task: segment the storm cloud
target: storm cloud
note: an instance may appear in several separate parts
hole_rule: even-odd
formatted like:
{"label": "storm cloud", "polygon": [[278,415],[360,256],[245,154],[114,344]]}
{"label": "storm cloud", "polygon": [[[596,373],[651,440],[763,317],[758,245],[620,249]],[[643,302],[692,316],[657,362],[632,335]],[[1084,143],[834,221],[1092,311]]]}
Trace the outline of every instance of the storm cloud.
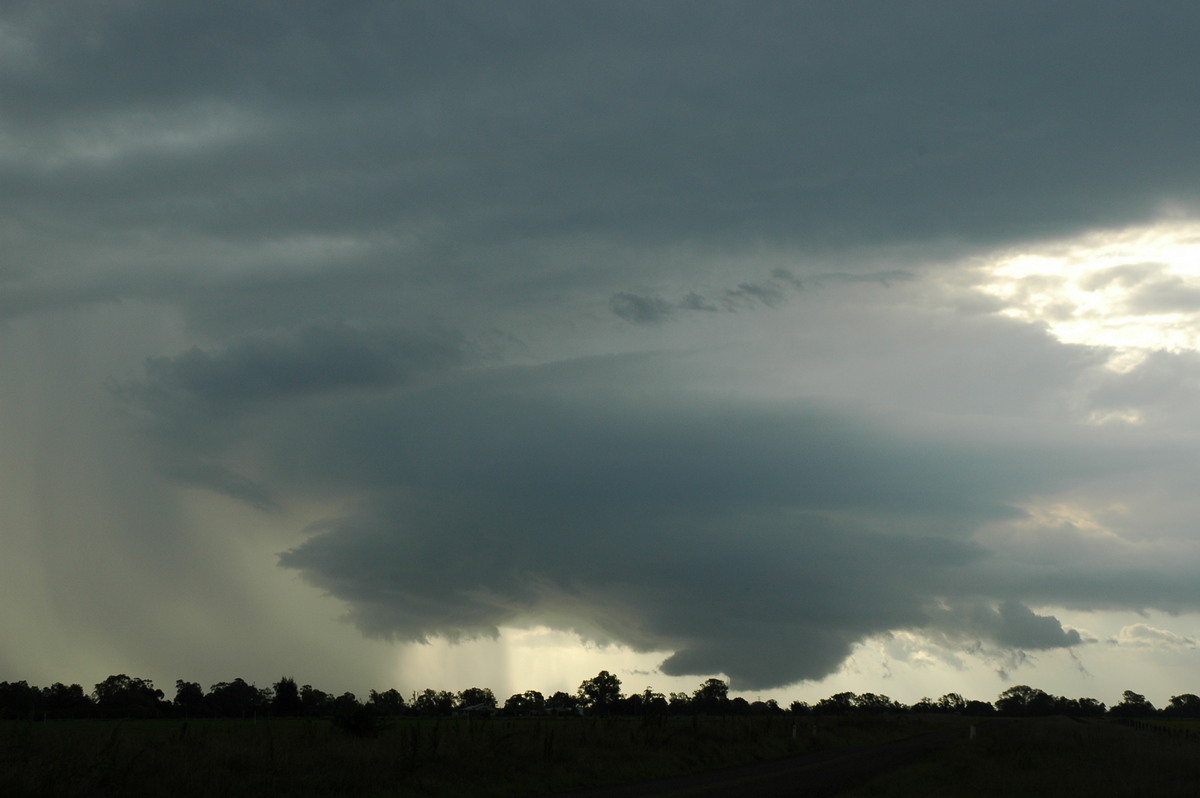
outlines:
{"label": "storm cloud", "polygon": [[[502,629],[544,626],[662,656],[661,675],[727,675],[738,689],[773,688],[837,674],[862,642],[901,633],[941,651],[1039,652],[1149,649],[1196,632],[1134,625],[1089,633],[1068,614],[1200,611],[1195,493],[1200,281],[1180,252],[1195,245],[1200,168],[1193,40],[1200,10],[1181,3],[593,3],[91,3],[49,1],[0,10],[0,235],[1,467],[15,493],[0,521],[22,533],[3,559],[45,565],[0,575],[28,580],[49,625],[68,640],[73,607],[105,605],[79,584],[125,585],[138,568],[203,586],[252,572],[263,618],[236,615],[231,641],[267,636],[290,611],[274,581],[291,578],[373,640],[405,642],[497,636]],[[99,546],[117,528],[131,553],[85,581],[36,540]],[[106,485],[110,462],[130,473],[119,508],[49,512],[66,485]],[[216,602],[198,592],[166,649],[187,654],[191,629],[212,629]],[[1087,247],[1132,240],[1131,252],[1091,267]],[[6,635],[25,621],[0,613]]]}
{"label": "storm cloud", "polygon": [[[353,513],[326,521],[316,535],[281,556],[281,563],[347,604],[353,621],[368,635],[404,641],[496,635],[499,626],[545,624],[569,628],[591,639],[674,653],[661,664],[665,674],[726,673],[740,689],[772,687],[827,675],[862,638],[896,629],[918,629],[957,640],[1032,650],[1080,645],[1079,634],[1013,600],[1014,586],[988,572],[999,559],[975,534],[985,525],[1021,518],[1020,502],[1085,476],[1113,475],[1125,466],[1095,467],[1096,447],[1085,441],[988,442],[986,451],[960,435],[899,433],[872,417],[806,401],[731,400],[680,389],[684,381],[647,382],[662,354],[562,362],[547,366],[472,370],[428,386],[390,386],[324,398],[293,396],[275,402],[253,426],[258,470],[245,478],[291,491],[357,496]],[[175,364],[152,363],[148,386],[198,365],[205,374],[209,364],[186,352]],[[1043,578],[1036,586],[1051,600],[1074,599],[1058,580]],[[177,431],[183,457],[194,429]]]}

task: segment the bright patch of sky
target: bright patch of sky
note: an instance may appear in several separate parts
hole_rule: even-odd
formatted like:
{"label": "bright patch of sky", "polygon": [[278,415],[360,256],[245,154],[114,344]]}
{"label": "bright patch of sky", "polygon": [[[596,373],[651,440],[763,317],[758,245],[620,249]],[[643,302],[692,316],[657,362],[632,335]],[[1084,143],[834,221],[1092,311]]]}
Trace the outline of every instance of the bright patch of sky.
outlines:
{"label": "bright patch of sky", "polygon": [[1113,231],[1100,231],[1011,250],[991,259],[979,268],[984,276],[980,289],[1004,304],[1002,315],[1044,325],[1063,343],[1110,347],[1115,351],[1109,367],[1124,373],[1134,368],[1149,351],[1194,351],[1200,348],[1200,221],[1174,220]]}

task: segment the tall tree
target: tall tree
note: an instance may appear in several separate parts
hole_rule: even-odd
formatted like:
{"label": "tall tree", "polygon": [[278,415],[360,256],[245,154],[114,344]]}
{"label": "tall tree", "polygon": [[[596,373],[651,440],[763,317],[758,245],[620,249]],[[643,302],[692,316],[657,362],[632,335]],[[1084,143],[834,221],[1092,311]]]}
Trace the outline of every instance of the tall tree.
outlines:
{"label": "tall tree", "polygon": [[1171,697],[1168,706],[1164,708],[1163,712],[1176,717],[1193,718],[1200,717],[1200,697],[1190,693]]}
{"label": "tall tree", "polygon": [[960,694],[952,692],[944,695],[938,700],[938,709],[943,712],[950,713],[960,713],[966,708],[966,702]]}
{"label": "tall tree", "polygon": [[1114,716],[1121,717],[1147,717],[1155,714],[1157,710],[1144,696],[1131,690],[1125,690],[1122,695],[1122,701],[1110,708],[1109,713]]}
{"label": "tall tree", "polygon": [[273,696],[271,702],[272,713],[278,716],[289,717],[297,716],[303,714],[303,706],[300,696],[299,688],[292,677],[282,677],[279,681],[273,685]]}
{"label": "tall tree", "polygon": [[454,705],[455,698],[454,694],[448,691],[438,691],[428,688],[416,696],[413,702],[413,709],[421,715],[446,715],[450,714]]}
{"label": "tall tree", "polygon": [[845,714],[851,711],[853,707],[853,702],[856,697],[855,693],[851,692],[841,692],[820,700],[814,708],[815,714]]}
{"label": "tall tree", "polygon": [[483,705],[495,708],[496,704],[496,699],[491,689],[487,688],[472,687],[459,692],[457,698],[457,708],[463,708]]}
{"label": "tall tree", "polygon": [[368,705],[374,707],[379,714],[385,716],[398,716],[403,714],[406,708],[404,697],[394,688],[381,693],[371,690],[369,694]]}
{"label": "tall tree", "polygon": [[332,704],[330,696],[325,692],[306,684],[300,688],[300,697],[304,715],[310,717],[317,717],[329,714]]}
{"label": "tall tree", "polygon": [[665,714],[668,710],[668,699],[663,693],[654,691],[648,685],[641,695],[641,709],[643,713],[650,715],[658,715]]}
{"label": "tall tree", "polygon": [[715,678],[709,678],[693,693],[692,706],[695,711],[710,714],[719,714],[729,710],[728,685],[725,681]]}
{"label": "tall tree", "polygon": [[1016,685],[1005,690],[999,697],[995,703],[995,707],[998,712],[1005,715],[1022,716],[1044,716],[1054,714],[1056,709],[1056,701],[1054,697],[1039,689],[1024,685]]}
{"label": "tall tree", "polygon": [[0,719],[24,719],[33,717],[40,704],[40,693],[36,687],[32,687],[24,680],[16,682],[0,682]]}
{"label": "tall tree", "polygon": [[187,717],[196,717],[206,714],[205,699],[204,693],[199,683],[176,680],[176,692],[173,705],[177,713]]}
{"label": "tall tree", "polygon": [[541,692],[533,690],[528,690],[523,693],[510,696],[506,701],[503,708],[505,713],[518,715],[544,712],[546,701]]}
{"label": "tall tree", "polygon": [[269,691],[259,689],[240,678],[237,678],[232,682],[213,685],[206,697],[206,702],[215,714],[222,717],[254,717],[265,712],[270,703],[271,697]]}
{"label": "tall tree", "polygon": [[557,691],[544,701],[547,709],[566,710],[575,710],[579,705],[579,698],[570,695],[563,691]]}
{"label": "tall tree", "polygon": [[900,706],[887,696],[868,692],[854,696],[851,703],[856,711],[873,714],[877,714],[897,710]]}
{"label": "tall tree", "polygon": [[92,701],[84,692],[80,685],[74,684],[68,686],[61,683],[56,683],[51,686],[41,690],[42,711],[46,717],[55,718],[79,718],[88,716],[94,708]]}
{"label": "tall tree", "polygon": [[579,688],[578,693],[583,706],[599,713],[607,712],[621,697],[620,689],[621,685],[619,678],[603,669],[598,675],[582,682]]}
{"label": "tall tree", "polygon": [[154,688],[152,681],[120,674],[110,676],[100,683],[96,684],[94,694],[98,711],[106,717],[122,717],[135,718],[154,717],[162,714],[164,708],[163,691]]}

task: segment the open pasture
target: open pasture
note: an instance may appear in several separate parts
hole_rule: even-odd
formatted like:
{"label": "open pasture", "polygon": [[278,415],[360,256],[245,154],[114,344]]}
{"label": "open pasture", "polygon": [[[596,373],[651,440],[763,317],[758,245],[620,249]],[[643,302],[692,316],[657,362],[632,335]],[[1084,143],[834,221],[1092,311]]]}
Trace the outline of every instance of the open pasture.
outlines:
{"label": "open pasture", "polygon": [[598,785],[644,780],[813,751],[873,744],[963,722],[957,718],[875,717],[792,718],[784,717],[692,717],[620,718],[398,718],[372,736],[350,736],[327,720],[194,720],[11,722],[0,723],[0,795],[15,796],[179,796],[418,796],[462,795],[493,796],[547,794]]}
{"label": "open pasture", "polygon": [[901,796],[961,796],[1007,798],[1014,795],[1039,796],[1195,796],[1200,782],[1200,723],[1183,720],[1159,720],[1126,724],[1110,720],[1081,721],[1058,716],[1045,718],[995,719],[978,724],[974,741],[965,738],[902,770],[886,774],[845,794],[857,798],[897,798]]}

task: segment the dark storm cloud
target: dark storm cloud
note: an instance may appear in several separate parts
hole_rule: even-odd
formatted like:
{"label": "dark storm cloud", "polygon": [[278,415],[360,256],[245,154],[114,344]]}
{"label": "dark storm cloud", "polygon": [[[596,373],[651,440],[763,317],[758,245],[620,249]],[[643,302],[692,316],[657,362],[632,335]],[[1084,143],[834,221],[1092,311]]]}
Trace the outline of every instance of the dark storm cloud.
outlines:
{"label": "dark storm cloud", "polygon": [[652,296],[644,296],[626,292],[620,292],[613,295],[610,305],[616,315],[628,321],[639,324],[656,324],[662,322],[671,315],[674,310],[670,304],[658,297]]}
{"label": "dark storm cloud", "polygon": [[290,402],[309,398],[378,391],[405,386],[421,378],[464,363],[465,343],[448,333],[414,333],[390,327],[365,328],[311,324],[299,328],[241,337],[218,349],[193,348],[175,357],[152,358],[145,365],[145,378],[112,386],[117,395],[149,411],[150,430],[165,443],[163,470],[173,478],[227,495],[266,510],[278,507],[272,488],[219,462],[222,449],[241,439],[245,443],[262,415]]}
{"label": "dark storm cloud", "polygon": [[205,404],[228,409],[244,404],[341,390],[378,389],[405,383],[422,374],[460,364],[462,357],[462,342],[451,336],[418,335],[394,329],[365,330],[349,326],[308,325],[298,329],[242,338],[216,352],[194,348],[176,357],[152,359],[146,366],[147,384],[157,390],[184,395]]}
{"label": "dark storm cloud", "polygon": [[989,8],[951,3],[758,4],[750,14],[719,4],[354,4],[335,11],[314,2],[246,8],[244,4],[129,4],[116,11],[86,4],[48,3],[5,14],[12,39],[23,43],[4,63],[0,90],[7,134],[24,148],[2,162],[6,216],[37,226],[56,218],[60,235],[88,228],[182,230],[236,241],[318,234],[418,234],[447,277],[488,272],[486,250],[520,241],[529,249],[566,236],[600,236],[632,245],[688,239],[726,242],[771,240],[818,251],[849,244],[945,239],[986,243],[1149,217],[1167,200],[1190,202],[1200,162],[1191,141],[1200,111],[1187,102],[1195,10],[1180,4],[1033,3]]}
{"label": "dark storm cloud", "polygon": [[273,493],[268,488],[209,459],[196,456],[198,452],[193,452],[193,456],[178,462],[163,464],[162,471],[168,477],[190,485],[200,487],[245,503],[258,509],[270,511],[279,510],[280,506]]}
{"label": "dark storm cloud", "polygon": [[[670,386],[670,366],[660,357],[589,359],[536,368],[494,368],[422,387],[314,396],[272,392],[269,419],[253,428],[260,456],[254,484],[324,496],[355,495],[357,507],[281,557],[281,563],[347,603],[352,620],[369,635],[405,640],[494,634],[498,625],[542,622],[646,650],[673,650],[661,667],[668,674],[726,673],[741,688],[769,687],[824,675],[837,667],[855,643],[872,634],[907,627],[1024,650],[1077,645],[1078,635],[1004,597],[1012,585],[976,580],[994,558],[971,535],[980,524],[1019,517],[1011,502],[1089,469],[1047,445],[992,446],[986,455],[950,436],[917,438],[893,432],[866,417],[807,403],[715,399]],[[162,435],[184,463],[194,450],[191,427]],[[187,354],[148,377],[148,383],[192,363]]]}
{"label": "dark storm cloud", "polygon": [[[1055,345],[1045,331],[985,315],[1001,308],[980,299],[906,317],[894,293],[978,250],[1141,221],[1200,200],[1200,104],[1191,103],[1199,6],[1168,3],[681,3],[37,3],[0,10],[0,237],[0,320],[152,304],[177,315],[186,344],[157,350],[137,380],[119,380],[118,394],[143,413],[168,474],[263,509],[286,508],[291,496],[344,508],[281,559],[343,602],[365,632],[404,639],[491,633],[500,623],[540,622],[671,654],[662,667],[668,674],[725,672],[744,688],[826,676],[864,636],[901,628],[1022,649],[1076,646],[1080,636],[1033,609],[1044,604],[1198,606],[1194,588],[1168,567],[1128,566],[1077,536],[1069,540],[1088,557],[1041,570],[986,535],[1034,499],[1142,470],[1157,476],[1195,463],[1157,438],[1133,445],[1114,430],[1080,429],[1062,408],[1110,409],[1141,398],[1179,419],[1194,414],[1188,358],[1155,357],[1129,375],[1096,375],[1106,352]],[[1140,263],[1092,279],[1130,288],[1137,309],[1189,309],[1196,300],[1155,268]],[[740,362],[701,388],[688,370],[727,344]],[[484,368],[480,334],[527,351],[526,360]],[[782,315],[809,298],[796,328],[746,334],[750,321]],[[695,350],[633,357],[685,325]],[[890,287],[887,298],[856,306],[845,297],[868,282]]]}
{"label": "dark storm cloud", "polygon": [[[656,325],[668,320],[680,311],[727,312],[765,308],[772,309],[783,305],[787,300],[789,292],[805,290],[805,282],[787,270],[775,269],[768,280],[757,282],[740,282],[736,287],[723,289],[712,299],[695,291],[689,291],[679,302],[671,303],[658,296],[646,295],[623,291],[613,294],[610,300],[610,307],[617,316],[635,324]],[[893,282],[912,280],[912,273],[904,270],[891,270],[883,272],[867,272],[855,274],[821,273],[808,278],[814,286],[860,283],[876,283],[888,288]]]}
{"label": "dark storm cloud", "polygon": [[[666,321],[679,310],[712,312],[719,310],[734,312],[740,310],[762,308],[774,308],[784,303],[789,290],[803,290],[804,286],[802,281],[786,270],[776,269],[769,280],[758,282],[744,282],[720,292],[714,301],[692,290],[674,305],[658,296],[621,292],[615,293],[610,300],[610,307],[617,316],[637,324],[654,325]],[[848,281],[863,281],[887,283],[887,279],[881,279],[870,275],[848,276]],[[824,276],[818,274],[817,281],[823,281]],[[838,275],[833,275],[833,281],[838,282]]]}
{"label": "dark storm cloud", "polygon": [[1056,618],[1037,614],[1020,602],[1005,599],[996,606],[981,604],[965,604],[935,615],[935,619],[931,626],[939,632],[969,639],[984,639],[1001,646],[1017,650],[1039,650],[1077,646],[1083,642],[1078,630],[1064,628]]}

